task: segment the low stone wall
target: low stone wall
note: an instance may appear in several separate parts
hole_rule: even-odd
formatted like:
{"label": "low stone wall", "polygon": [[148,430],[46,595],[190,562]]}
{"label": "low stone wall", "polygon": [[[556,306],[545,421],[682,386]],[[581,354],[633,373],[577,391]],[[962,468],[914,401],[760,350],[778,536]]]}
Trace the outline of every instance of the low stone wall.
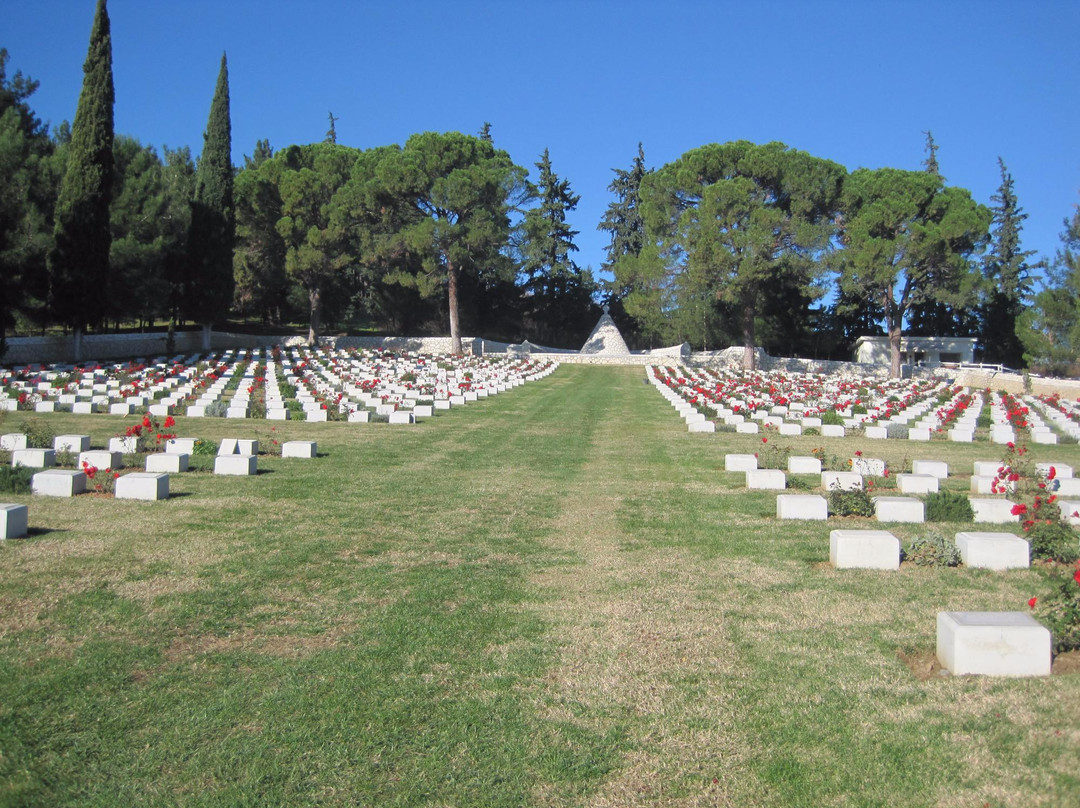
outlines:
{"label": "low stone wall", "polygon": [[[150,333],[83,335],[82,340],[83,363],[102,361],[165,355],[166,334],[161,332]],[[61,336],[8,338],[7,351],[0,362],[11,366],[32,364],[73,363],[75,359],[74,336]],[[212,345],[215,350],[260,347],[276,344],[281,338],[212,332]],[[202,331],[180,331],[174,335],[175,354],[188,354],[202,352]]]}
{"label": "low stone wall", "polygon": [[[1017,395],[1025,394],[1023,374],[1002,373],[986,370],[961,370],[956,373],[956,383],[976,389],[985,389],[1000,390]],[[1075,399],[1080,396],[1080,380],[1030,376],[1030,393],[1037,395],[1048,395],[1056,393],[1064,397]]]}

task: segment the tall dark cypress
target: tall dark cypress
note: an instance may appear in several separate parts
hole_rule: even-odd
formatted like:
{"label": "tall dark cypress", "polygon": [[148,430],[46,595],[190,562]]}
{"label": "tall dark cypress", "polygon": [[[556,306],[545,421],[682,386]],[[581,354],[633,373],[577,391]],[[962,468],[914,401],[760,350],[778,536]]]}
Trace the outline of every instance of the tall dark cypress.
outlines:
{"label": "tall dark cypress", "polygon": [[233,167],[231,161],[231,129],[227,61],[223,55],[196,175],[189,240],[190,275],[184,291],[186,317],[203,324],[208,339],[210,325],[225,318],[230,308],[234,292],[233,253],[235,234],[235,218],[233,194]]}
{"label": "tall dark cypress", "polygon": [[53,247],[48,256],[50,312],[55,320],[74,329],[78,338],[85,326],[103,323],[108,313],[109,254],[111,241],[109,211],[113,189],[114,90],[112,70],[110,25],[105,0],[98,0],[84,71],[84,79],[72,130],[66,168],[56,206]]}

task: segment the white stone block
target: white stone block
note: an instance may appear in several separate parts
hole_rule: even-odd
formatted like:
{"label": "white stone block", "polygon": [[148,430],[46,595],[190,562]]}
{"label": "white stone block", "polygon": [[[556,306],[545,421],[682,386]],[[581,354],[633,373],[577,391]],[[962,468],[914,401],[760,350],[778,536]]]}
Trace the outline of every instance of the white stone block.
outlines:
{"label": "white stone block", "polygon": [[98,450],[89,450],[80,452],[77,462],[78,467],[82,469],[84,463],[101,470],[108,469],[116,470],[123,467],[123,455],[120,451]]}
{"label": "white stone block", "polygon": [[949,430],[948,434],[951,442],[955,442],[970,443],[974,442],[974,429],[960,427],[956,427]]}
{"label": "white stone block", "polygon": [[282,444],[282,458],[292,457],[299,458],[313,458],[317,456],[317,441],[297,441],[287,441]]}
{"label": "white stone block", "polygon": [[413,413],[408,411],[399,410],[389,414],[389,424],[415,424],[415,419]]}
{"label": "white stone block", "polygon": [[64,451],[76,453],[88,450],[90,447],[90,436],[86,435],[59,435],[54,438],[53,447],[56,452],[60,452]]}
{"label": "white stone block", "polygon": [[[970,479],[970,492],[974,494],[987,495],[998,493],[994,491],[997,480],[997,476],[983,476],[973,475]],[[1014,484],[1006,484],[1014,487]]]}
{"label": "white stone block", "polygon": [[821,472],[821,462],[817,457],[807,456],[791,456],[788,460],[788,472],[792,474],[812,474],[819,475]]}
{"label": "white stone block", "polygon": [[[430,405],[418,405],[414,407],[413,413],[416,418],[421,418],[432,417],[434,410],[433,406],[429,404]],[[709,431],[714,431],[716,425],[713,425],[713,430],[706,430]]]}
{"label": "white stone block", "polygon": [[747,422],[745,423],[737,424],[735,428],[737,434],[759,434],[759,424],[755,422]]}
{"label": "white stone block", "polygon": [[1053,481],[1057,485],[1053,487],[1053,491],[1060,497],[1080,497],[1080,478],[1059,478]]}
{"label": "white stone block", "polygon": [[821,484],[827,491],[838,490],[861,490],[863,487],[863,476],[855,472],[824,471],[821,475]]}
{"label": "white stone block", "polygon": [[964,564],[969,567],[1002,570],[1017,568],[1026,568],[1030,566],[1030,544],[1021,537],[1012,534],[988,532],[963,531],[956,533],[955,540]]}
{"label": "white stone block", "polygon": [[174,438],[166,441],[165,448],[165,453],[176,454],[193,454],[195,449],[195,445],[198,440],[197,438]]}
{"label": "white stone block", "polygon": [[276,407],[272,408],[268,407],[266,410],[266,420],[281,421],[289,420],[290,418],[289,409],[282,407]]}
{"label": "white stone block", "polygon": [[930,460],[914,460],[912,466],[913,474],[920,475],[930,475],[942,480],[948,478],[948,463],[944,461]]}
{"label": "white stone block", "polygon": [[783,436],[794,436],[802,434],[803,428],[801,425],[792,423],[783,423],[779,425],[779,434]]}
{"label": "white stone block", "polygon": [[186,453],[172,452],[147,454],[145,466],[146,472],[161,473],[181,473],[187,471],[189,467],[190,455]]}
{"label": "white stone block", "polygon": [[7,451],[12,451],[18,449],[23,449],[27,448],[27,436],[22,433],[9,433],[0,436],[0,450]]}
{"label": "white stone block", "polygon": [[821,432],[823,437],[845,437],[846,431],[844,426],[831,424],[821,426]]}
{"label": "white stone block", "polygon": [[889,532],[880,530],[833,530],[830,534],[830,561],[837,569],[852,568],[894,570],[899,569],[900,559],[900,541]]}
{"label": "white stone block", "polygon": [[873,497],[876,518],[881,522],[923,523],[925,519],[925,509],[924,504],[921,500],[907,497],[885,496]]}
{"label": "white stone block", "polygon": [[40,413],[51,413],[56,411],[56,401],[40,401],[35,404],[35,412]]}
{"label": "white stone block", "polygon": [[253,455],[245,455],[233,454],[231,455],[221,455],[215,458],[214,473],[218,475],[231,476],[251,476],[257,473],[257,457]]}
{"label": "white stone block", "polygon": [[1036,471],[1041,472],[1044,476],[1049,473],[1050,468],[1053,467],[1055,474],[1055,479],[1061,480],[1066,479],[1072,479],[1074,475],[1074,471],[1071,465],[1059,463],[1046,462],[1046,463],[1036,463]]}
{"label": "white stone block", "polygon": [[908,429],[908,440],[924,442],[929,441],[931,436],[929,428],[919,427],[913,427]]}
{"label": "white stone block", "polygon": [[1046,676],[1050,674],[1052,662],[1050,632],[1029,614],[1022,612],[939,612],[937,618],[937,656],[943,667],[955,675],[970,674],[1013,677],[1024,676]]}
{"label": "white stone block", "polygon": [[113,403],[109,405],[109,409],[108,411],[110,415],[129,415],[134,413],[134,405],[129,402],[123,402],[119,403]]}
{"label": "white stone block", "polygon": [[997,476],[999,468],[1002,468],[1002,463],[999,459],[998,461],[974,461],[973,466],[973,474],[977,476]]}
{"label": "white stone block", "polygon": [[11,465],[45,469],[55,466],[55,450],[51,449],[29,448],[12,450],[11,455]]}
{"label": "white stone block", "polygon": [[992,443],[997,444],[1015,443],[1015,434],[1012,427],[992,426],[990,438]]}
{"label": "white stone block", "polygon": [[886,427],[882,426],[866,426],[864,429],[864,436],[869,439],[886,439],[888,436]]}
{"label": "white stone block", "polygon": [[219,445],[218,456],[231,455],[254,456],[258,454],[258,441],[253,439],[245,439],[223,438]]}
{"label": "white stone block", "polygon": [[1005,524],[1019,522],[1019,517],[1011,513],[1014,503],[1005,499],[977,498],[969,498],[974,514],[973,522],[980,523]]}
{"label": "white stone block", "polygon": [[133,436],[127,436],[123,437],[115,437],[110,439],[108,450],[120,452],[123,454],[135,454],[138,450],[138,438]]}
{"label": "white stone block", "polygon": [[1032,443],[1043,445],[1054,445],[1058,444],[1058,435],[1051,433],[1033,433],[1030,435]]}
{"label": "white stone block", "polygon": [[31,482],[31,488],[33,493],[38,495],[60,497],[71,497],[85,492],[87,483],[87,476],[83,471],[60,469],[51,469],[33,474]]}
{"label": "white stone block", "polygon": [[725,457],[725,471],[732,472],[743,472],[757,469],[757,463],[758,459],[756,455],[748,454],[727,454]]}
{"label": "white stone block", "polygon": [[231,406],[226,409],[225,417],[228,419],[245,419],[248,415],[248,410],[246,406]]}
{"label": "white stone block", "polygon": [[782,494],[777,496],[777,517],[781,519],[798,520],[828,520],[828,504],[825,497],[817,495],[806,495]]}
{"label": "white stone block", "polygon": [[25,537],[28,532],[28,509],[26,505],[18,504],[0,504],[0,540],[19,538]]}
{"label": "white stone block", "polygon": [[133,472],[116,478],[114,491],[116,499],[131,499],[155,501],[169,498],[169,473]]}
{"label": "white stone block", "polygon": [[882,459],[857,456],[851,459],[851,470],[864,476],[875,476],[880,477],[885,475],[886,465]]}
{"label": "white stone block", "polygon": [[692,433],[714,433],[716,426],[713,421],[702,421],[688,424],[688,431]]}
{"label": "white stone block", "polygon": [[1057,502],[1062,517],[1072,526],[1076,526],[1080,525],[1080,501],[1058,499]]}
{"label": "white stone block", "polygon": [[433,403],[434,409],[437,410],[443,411],[451,409],[451,401],[448,399],[435,399]]}
{"label": "white stone block", "polygon": [[305,412],[305,420],[308,422],[328,422],[328,411],[321,408],[317,410],[309,410]]}
{"label": "white stone block", "polygon": [[898,490],[904,494],[922,494],[935,492],[939,492],[939,479],[935,476],[927,474],[898,474],[896,477]]}
{"label": "white stone block", "polygon": [[753,490],[784,490],[786,487],[786,475],[782,470],[772,469],[757,469],[745,471],[746,487]]}
{"label": "white stone block", "polygon": [[348,415],[348,422],[357,423],[365,423],[369,422],[370,414],[368,410],[364,409],[359,409],[351,412]]}

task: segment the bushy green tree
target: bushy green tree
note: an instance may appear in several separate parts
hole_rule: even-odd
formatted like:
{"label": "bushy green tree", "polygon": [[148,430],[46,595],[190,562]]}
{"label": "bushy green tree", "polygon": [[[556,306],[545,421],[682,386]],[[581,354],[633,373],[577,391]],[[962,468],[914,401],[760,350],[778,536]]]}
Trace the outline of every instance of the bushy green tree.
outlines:
{"label": "bushy green tree", "polygon": [[1024,349],[1024,359],[1029,365],[1047,373],[1066,374],[1073,370],[1080,359],[1080,209],[1076,209],[1071,219],[1065,220],[1065,229],[1061,235],[1062,245],[1048,270],[1043,289],[1036,295],[1031,306],[1025,309],[1018,319],[1017,331]]}
{"label": "bushy green tree", "polygon": [[27,100],[38,89],[38,83],[18,71],[9,79],[7,73],[8,52],[0,47],[0,341],[7,329],[14,325],[17,315],[29,315],[36,320],[43,319],[43,306],[47,291],[46,255],[52,242],[52,210],[55,199],[55,185],[51,170],[53,147],[47,129],[35,115]]}
{"label": "bushy green tree", "polygon": [[507,254],[510,231],[511,200],[524,184],[526,173],[487,140],[455,132],[441,133],[428,132],[411,136],[405,146],[376,150],[356,166],[339,213],[343,226],[358,231],[354,236],[365,242],[356,254],[360,263],[381,266],[383,279],[414,288],[425,299],[444,289],[453,349],[456,354],[462,351],[460,320],[462,275],[471,275],[481,280],[512,275],[512,265]]}
{"label": "bushy green tree", "polygon": [[905,317],[913,304],[931,299],[960,307],[972,299],[979,280],[970,260],[985,242],[991,217],[990,210],[974,202],[967,190],[942,186],[939,176],[928,172],[914,172],[888,168],[875,170],[858,169],[844,182],[839,283],[843,294],[864,296],[882,308],[890,345],[890,375],[900,377],[900,349]]}
{"label": "bushy green tree", "polygon": [[235,181],[236,243],[234,254],[234,306],[238,313],[245,316],[257,315],[266,323],[280,324],[287,309],[289,279],[286,270],[286,243],[278,228],[278,221],[284,216],[280,185],[282,173],[285,169],[285,160],[274,160],[267,141],[258,141],[254,159],[245,157],[246,166],[237,176]]}
{"label": "bushy green tree", "polygon": [[55,211],[54,243],[48,257],[50,310],[56,320],[76,331],[76,359],[80,351],[82,330],[87,326],[101,322],[108,312],[110,233],[109,211],[114,178],[113,127],[114,89],[112,71],[110,26],[105,0],[98,0],[84,71],[84,78],[68,148],[65,171]]}
{"label": "bushy green tree", "polygon": [[653,291],[637,291],[637,299],[659,308],[661,318],[693,298],[705,324],[708,320],[707,294],[736,314],[746,368],[754,367],[757,323],[766,301],[781,277],[812,294],[822,266],[817,258],[828,248],[833,229],[832,218],[838,201],[845,170],[837,164],[775,143],[759,145],[744,141],[698,147],[646,177],[641,184],[642,207],[649,245],[621,275],[636,286],[654,283]]}

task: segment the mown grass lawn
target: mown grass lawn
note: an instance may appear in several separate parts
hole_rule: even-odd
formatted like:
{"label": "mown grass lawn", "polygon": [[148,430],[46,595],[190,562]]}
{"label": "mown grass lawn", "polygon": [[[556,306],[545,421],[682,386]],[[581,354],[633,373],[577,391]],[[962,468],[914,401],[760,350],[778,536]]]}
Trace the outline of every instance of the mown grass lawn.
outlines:
{"label": "mown grass lawn", "polygon": [[[1061,806],[1080,804],[1080,674],[1013,680],[929,675],[939,610],[1018,610],[1047,587],[1038,569],[1004,573],[904,566],[900,572],[836,571],[827,564],[829,524],[777,522],[774,492],[749,492],[723,468],[726,452],[754,452],[759,437],[691,434],[637,369],[565,366],[549,378],[412,426],[276,423],[276,438],[317,439],[321,456],[313,461],[261,457],[256,478],[223,478],[200,471],[171,477],[172,499],[152,504],[85,495],[72,500],[6,496],[30,505],[31,536],[0,547],[0,806],[424,805]],[[971,460],[998,458],[997,446],[777,437],[801,455],[820,445],[836,455],[860,449],[899,468],[909,458],[947,459],[954,473],[968,474]],[[269,438],[270,423],[178,418],[180,436]],[[90,433],[98,447],[126,424],[121,417],[42,415],[57,431]],[[1080,465],[1080,446],[1034,447],[1035,457]],[[922,527],[897,524],[894,531],[906,544]],[[0,431],[17,430],[22,414],[7,414]]]}

